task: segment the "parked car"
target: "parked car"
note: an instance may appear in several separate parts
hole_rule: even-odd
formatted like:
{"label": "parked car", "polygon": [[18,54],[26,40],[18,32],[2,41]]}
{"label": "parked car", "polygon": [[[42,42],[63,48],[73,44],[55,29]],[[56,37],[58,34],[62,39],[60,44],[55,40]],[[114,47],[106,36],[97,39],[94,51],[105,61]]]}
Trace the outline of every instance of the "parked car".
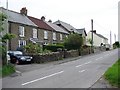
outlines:
{"label": "parked car", "polygon": [[10,54],[9,56],[7,51],[7,61],[10,62]]}
{"label": "parked car", "polygon": [[10,62],[14,64],[19,64],[28,62],[31,63],[32,57],[31,56],[27,56],[23,55],[24,54],[20,51],[8,51],[8,55],[10,55]]}
{"label": "parked car", "polygon": [[110,50],[110,44],[106,44],[105,43],[106,51]]}

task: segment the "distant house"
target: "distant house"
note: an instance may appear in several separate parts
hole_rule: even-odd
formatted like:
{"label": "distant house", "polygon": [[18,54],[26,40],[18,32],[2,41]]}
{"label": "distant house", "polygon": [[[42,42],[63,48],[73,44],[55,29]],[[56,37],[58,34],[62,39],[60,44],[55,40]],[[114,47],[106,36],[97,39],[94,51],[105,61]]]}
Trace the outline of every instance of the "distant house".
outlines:
{"label": "distant house", "polygon": [[[93,46],[99,47],[100,46],[106,44],[108,44],[108,39],[102,35],[101,34],[97,34],[96,31],[93,31]],[[92,34],[91,30],[90,32],[88,32],[87,36],[87,40],[92,38],[91,32]],[[88,41],[87,44],[88,45],[90,45]]]}
{"label": "distant house", "polygon": [[1,12],[7,15],[8,19],[8,32],[11,33],[15,34],[16,36],[15,38],[10,41],[9,42],[9,50],[16,50],[26,45],[30,38],[32,37],[33,33],[32,34],[33,30],[37,30],[38,26],[33,23],[26,15],[27,15],[27,11],[26,8],[22,8],[20,11],[20,13],[14,11],[8,10],[7,10],[4,8],[0,7],[0,12]]}
{"label": "distant house", "polygon": [[53,43],[58,43],[63,42],[65,38],[66,38],[69,33],[60,27],[55,24],[53,24],[53,23],[49,21],[50,22],[46,22],[48,25],[54,29],[53,36]]}
{"label": "distant house", "polygon": [[81,28],[83,29],[76,29],[83,38],[83,44],[86,45],[86,38],[87,34],[85,28]]}
{"label": "distant house", "polygon": [[59,26],[65,30],[70,33],[79,33],[74,27],[69,24],[59,20],[53,23]]}

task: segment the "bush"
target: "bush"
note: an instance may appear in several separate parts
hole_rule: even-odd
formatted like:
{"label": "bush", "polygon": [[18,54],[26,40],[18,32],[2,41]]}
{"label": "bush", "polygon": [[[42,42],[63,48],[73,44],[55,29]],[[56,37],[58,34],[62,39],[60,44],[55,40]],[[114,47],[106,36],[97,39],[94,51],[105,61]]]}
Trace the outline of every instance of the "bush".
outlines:
{"label": "bush", "polygon": [[43,50],[45,50],[45,49],[49,50],[53,52],[57,52],[57,51],[59,48],[64,49],[64,46],[62,45],[56,45],[52,44],[54,45],[49,45],[43,46]]}
{"label": "bush", "polygon": [[70,34],[66,40],[65,39],[64,45],[67,50],[79,50],[81,47],[83,43],[83,38],[78,34],[71,34],[71,36]]}
{"label": "bush", "polygon": [[31,43],[27,44],[24,48],[27,53],[41,53],[42,52],[42,48],[37,44],[36,44]]}

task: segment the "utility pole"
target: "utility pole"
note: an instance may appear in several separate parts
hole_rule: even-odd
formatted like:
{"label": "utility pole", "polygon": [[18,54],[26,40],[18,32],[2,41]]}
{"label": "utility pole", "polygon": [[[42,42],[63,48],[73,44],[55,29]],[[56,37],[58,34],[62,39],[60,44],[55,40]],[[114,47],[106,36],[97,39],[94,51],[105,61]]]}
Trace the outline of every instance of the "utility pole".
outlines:
{"label": "utility pole", "polygon": [[112,48],[112,39],[111,30],[110,33],[110,48]]}
{"label": "utility pole", "polygon": [[[7,16],[6,23],[6,34],[8,34],[8,0],[6,0],[6,7],[7,13],[6,11]],[[6,46],[6,57],[7,57],[8,45],[8,41],[7,39]],[[7,59],[7,63],[8,65],[8,61]]]}
{"label": "utility pole", "polygon": [[91,52],[93,48],[93,19],[91,19],[91,34],[92,38],[91,36],[92,40],[92,44],[90,45],[92,45],[91,48]]}
{"label": "utility pole", "polygon": [[114,34],[114,39],[116,43],[116,34]]}

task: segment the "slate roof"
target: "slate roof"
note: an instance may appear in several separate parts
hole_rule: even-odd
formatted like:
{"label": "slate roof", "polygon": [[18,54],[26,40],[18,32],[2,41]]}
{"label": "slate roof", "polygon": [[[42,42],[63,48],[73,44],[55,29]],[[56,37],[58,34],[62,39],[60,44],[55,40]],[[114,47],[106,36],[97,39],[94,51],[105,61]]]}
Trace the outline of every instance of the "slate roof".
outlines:
{"label": "slate roof", "polygon": [[81,28],[83,29],[75,29],[80,33],[78,34],[83,34],[84,32],[87,37],[87,34],[85,30],[85,28]]}
{"label": "slate roof", "polygon": [[[107,40],[109,39],[105,37],[104,36],[93,31],[93,33],[100,37],[104,39],[108,39]],[[91,30],[90,32],[92,32]]]}
{"label": "slate roof", "polygon": [[28,19],[28,17],[24,15],[14,11],[10,10],[6,10],[5,8],[1,7],[0,8],[0,12],[1,12],[7,15],[8,17],[8,21],[12,22],[17,23],[28,25],[37,27],[37,25],[35,25],[32,21]]}
{"label": "slate roof", "polygon": [[29,19],[36,24],[39,28],[47,30],[54,30],[54,29],[50,27],[50,26],[40,19],[38,19],[34,17],[28,16]]}
{"label": "slate roof", "polygon": [[68,34],[69,34],[69,33],[60,27],[55,24],[54,24],[51,22],[45,22],[57,32]]}
{"label": "slate roof", "polygon": [[96,35],[100,37],[108,40],[107,38],[100,34],[95,33]]}
{"label": "slate roof", "polygon": [[71,32],[74,31],[75,33],[79,33],[74,27],[69,24],[59,20],[53,23],[58,25],[59,23],[61,25],[69,31]]}

